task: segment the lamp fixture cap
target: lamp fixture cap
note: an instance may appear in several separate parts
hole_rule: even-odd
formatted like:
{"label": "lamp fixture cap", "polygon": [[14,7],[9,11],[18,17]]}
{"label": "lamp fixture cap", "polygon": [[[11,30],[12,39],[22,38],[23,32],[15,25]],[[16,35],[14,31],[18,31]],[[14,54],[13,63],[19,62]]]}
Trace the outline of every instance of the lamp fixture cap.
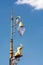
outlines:
{"label": "lamp fixture cap", "polygon": [[19,27],[23,27],[23,23],[21,21],[19,24]]}

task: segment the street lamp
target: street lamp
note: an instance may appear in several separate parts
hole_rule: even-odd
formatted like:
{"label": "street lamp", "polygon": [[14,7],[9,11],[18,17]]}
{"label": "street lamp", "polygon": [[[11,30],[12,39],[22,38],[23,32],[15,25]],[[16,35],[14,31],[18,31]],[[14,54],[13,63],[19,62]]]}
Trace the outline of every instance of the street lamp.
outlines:
{"label": "street lamp", "polygon": [[[18,16],[14,19],[14,15],[13,17],[14,14],[12,9],[11,21],[11,33],[10,46],[10,65],[16,65],[20,59],[21,56],[22,58],[22,51],[23,45],[21,43],[20,45],[17,49],[17,51],[13,53],[13,34],[17,33],[16,32],[16,30],[19,32],[20,36],[24,36],[23,35],[25,31],[24,25],[23,24],[21,20],[21,18],[22,17]],[[18,28],[17,26],[18,23]]]}
{"label": "street lamp", "polygon": [[21,36],[23,36],[23,35],[25,31],[25,30],[24,26],[22,22],[19,23],[18,31]]}

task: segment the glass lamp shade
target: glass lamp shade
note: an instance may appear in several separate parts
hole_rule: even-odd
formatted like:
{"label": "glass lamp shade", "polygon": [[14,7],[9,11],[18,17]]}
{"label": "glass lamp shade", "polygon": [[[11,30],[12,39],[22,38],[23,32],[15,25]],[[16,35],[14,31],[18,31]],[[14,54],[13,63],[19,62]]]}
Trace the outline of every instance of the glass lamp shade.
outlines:
{"label": "glass lamp shade", "polygon": [[17,65],[18,61],[19,63],[20,58],[17,58],[13,57],[12,59],[12,63],[15,65]]}
{"label": "glass lamp shade", "polygon": [[25,31],[24,25],[23,27],[18,26],[20,27],[18,27],[18,31],[21,37],[22,35],[23,37],[23,35]]}
{"label": "glass lamp shade", "polygon": [[11,62],[15,65],[18,63],[18,59],[15,59]]}

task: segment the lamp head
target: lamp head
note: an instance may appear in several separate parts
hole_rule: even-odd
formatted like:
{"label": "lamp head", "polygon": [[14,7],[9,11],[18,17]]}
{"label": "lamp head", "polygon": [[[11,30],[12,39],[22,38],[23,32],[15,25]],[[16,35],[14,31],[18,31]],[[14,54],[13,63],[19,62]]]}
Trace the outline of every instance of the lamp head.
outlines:
{"label": "lamp head", "polygon": [[25,31],[25,29],[21,21],[19,24],[18,31],[21,36],[23,36],[23,35]]}

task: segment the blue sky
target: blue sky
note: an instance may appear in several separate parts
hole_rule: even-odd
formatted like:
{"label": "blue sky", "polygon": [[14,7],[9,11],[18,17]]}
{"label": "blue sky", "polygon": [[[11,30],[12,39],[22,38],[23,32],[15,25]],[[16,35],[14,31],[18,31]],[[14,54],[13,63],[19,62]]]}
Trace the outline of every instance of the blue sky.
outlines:
{"label": "blue sky", "polygon": [[22,0],[23,1],[19,0],[18,1],[16,0],[0,0],[0,65],[9,65],[9,53],[10,39],[10,24],[11,20],[10,19],[12,6],[14,9],[14,17],[19,16],[21,16],[21,18],[26,30],[23,36],[24,37],[20,37],[20,36],[17,32],[15,36],[14,35],[14,40],[15,40],[13,45],[15,46],[13,46],[15,50],[19,45],[21,41],[23,45],[23,56],[19,62],[18,65],[43,65],[43,5],[42,7],[43,1],[39,0],[41,1],[37,0],[36,2],[36,4],[34,0],[29,0],[31,2],[28,2],[28,0]]}

